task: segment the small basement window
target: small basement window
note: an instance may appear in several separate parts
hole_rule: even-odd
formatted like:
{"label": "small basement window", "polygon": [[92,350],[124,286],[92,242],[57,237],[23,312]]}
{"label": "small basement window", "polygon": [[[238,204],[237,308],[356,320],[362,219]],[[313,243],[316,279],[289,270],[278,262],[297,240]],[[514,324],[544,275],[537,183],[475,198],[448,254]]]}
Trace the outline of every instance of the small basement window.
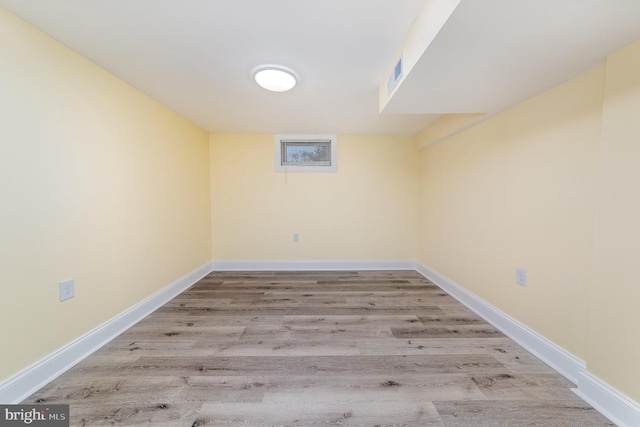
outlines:
{"label": "small basement window", "polygon": [[337,157],[337,135],[333,134],[313,135],[301,135],[279,134],[275,136],[275,168],[276,172],[337,172],[337,166],[336,161]]}

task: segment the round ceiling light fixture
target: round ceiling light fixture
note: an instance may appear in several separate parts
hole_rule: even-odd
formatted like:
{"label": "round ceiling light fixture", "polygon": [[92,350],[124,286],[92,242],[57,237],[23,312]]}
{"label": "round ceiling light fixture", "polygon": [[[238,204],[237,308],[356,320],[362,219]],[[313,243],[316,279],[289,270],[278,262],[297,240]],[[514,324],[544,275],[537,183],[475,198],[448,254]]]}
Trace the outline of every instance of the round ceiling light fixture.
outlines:
{"label": "round ceiling light fixture", "polygon": [[261,66],[254,70],[254,79],[258,85],[270,91],[277,92],[284,92],[290,90],[297,84],[297,80],[293,71],[285,67],[270,65],[264,65],[266,66]]}

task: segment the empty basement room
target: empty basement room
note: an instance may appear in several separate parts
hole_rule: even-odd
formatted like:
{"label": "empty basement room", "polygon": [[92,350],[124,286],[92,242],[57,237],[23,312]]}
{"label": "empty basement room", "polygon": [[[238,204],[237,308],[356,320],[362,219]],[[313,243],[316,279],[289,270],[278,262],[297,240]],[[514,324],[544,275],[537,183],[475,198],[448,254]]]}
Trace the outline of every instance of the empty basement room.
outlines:
{"label": "empty basement room", "polygon": [[0,268],[2,340],[0,355],[0,425],[81,426],[308,426],[640,426],[640,309],[640,293],[634,268],[640,258],[640,167],[640,2],[628,0],[395,0],[91,1],[69,0],[0,0]]}

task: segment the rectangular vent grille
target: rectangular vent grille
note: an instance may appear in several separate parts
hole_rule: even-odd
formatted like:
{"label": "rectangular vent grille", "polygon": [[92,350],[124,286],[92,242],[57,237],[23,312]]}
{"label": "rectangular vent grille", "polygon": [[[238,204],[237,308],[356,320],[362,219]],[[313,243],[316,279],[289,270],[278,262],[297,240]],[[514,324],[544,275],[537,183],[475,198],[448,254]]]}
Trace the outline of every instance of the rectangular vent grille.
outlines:
{"label": "rectangular vent grille", "polygon": [[387,84],[388,88],[388,94],[390,94],[394,89],[403,75],[403,58],[401,55],[389,76]]}

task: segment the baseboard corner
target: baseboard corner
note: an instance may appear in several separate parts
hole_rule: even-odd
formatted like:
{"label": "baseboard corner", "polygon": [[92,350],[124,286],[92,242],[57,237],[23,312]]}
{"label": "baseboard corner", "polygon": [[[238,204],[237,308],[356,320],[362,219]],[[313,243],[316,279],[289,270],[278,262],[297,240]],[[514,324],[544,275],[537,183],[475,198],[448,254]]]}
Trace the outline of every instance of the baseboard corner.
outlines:
{"label": "baseboard corner", "polygon": [[574,392],[598,411],[619,427],[629,427],[640,426],[640,404],[625,395],[594,375],[585,370],[580,374],[577,385]]}

